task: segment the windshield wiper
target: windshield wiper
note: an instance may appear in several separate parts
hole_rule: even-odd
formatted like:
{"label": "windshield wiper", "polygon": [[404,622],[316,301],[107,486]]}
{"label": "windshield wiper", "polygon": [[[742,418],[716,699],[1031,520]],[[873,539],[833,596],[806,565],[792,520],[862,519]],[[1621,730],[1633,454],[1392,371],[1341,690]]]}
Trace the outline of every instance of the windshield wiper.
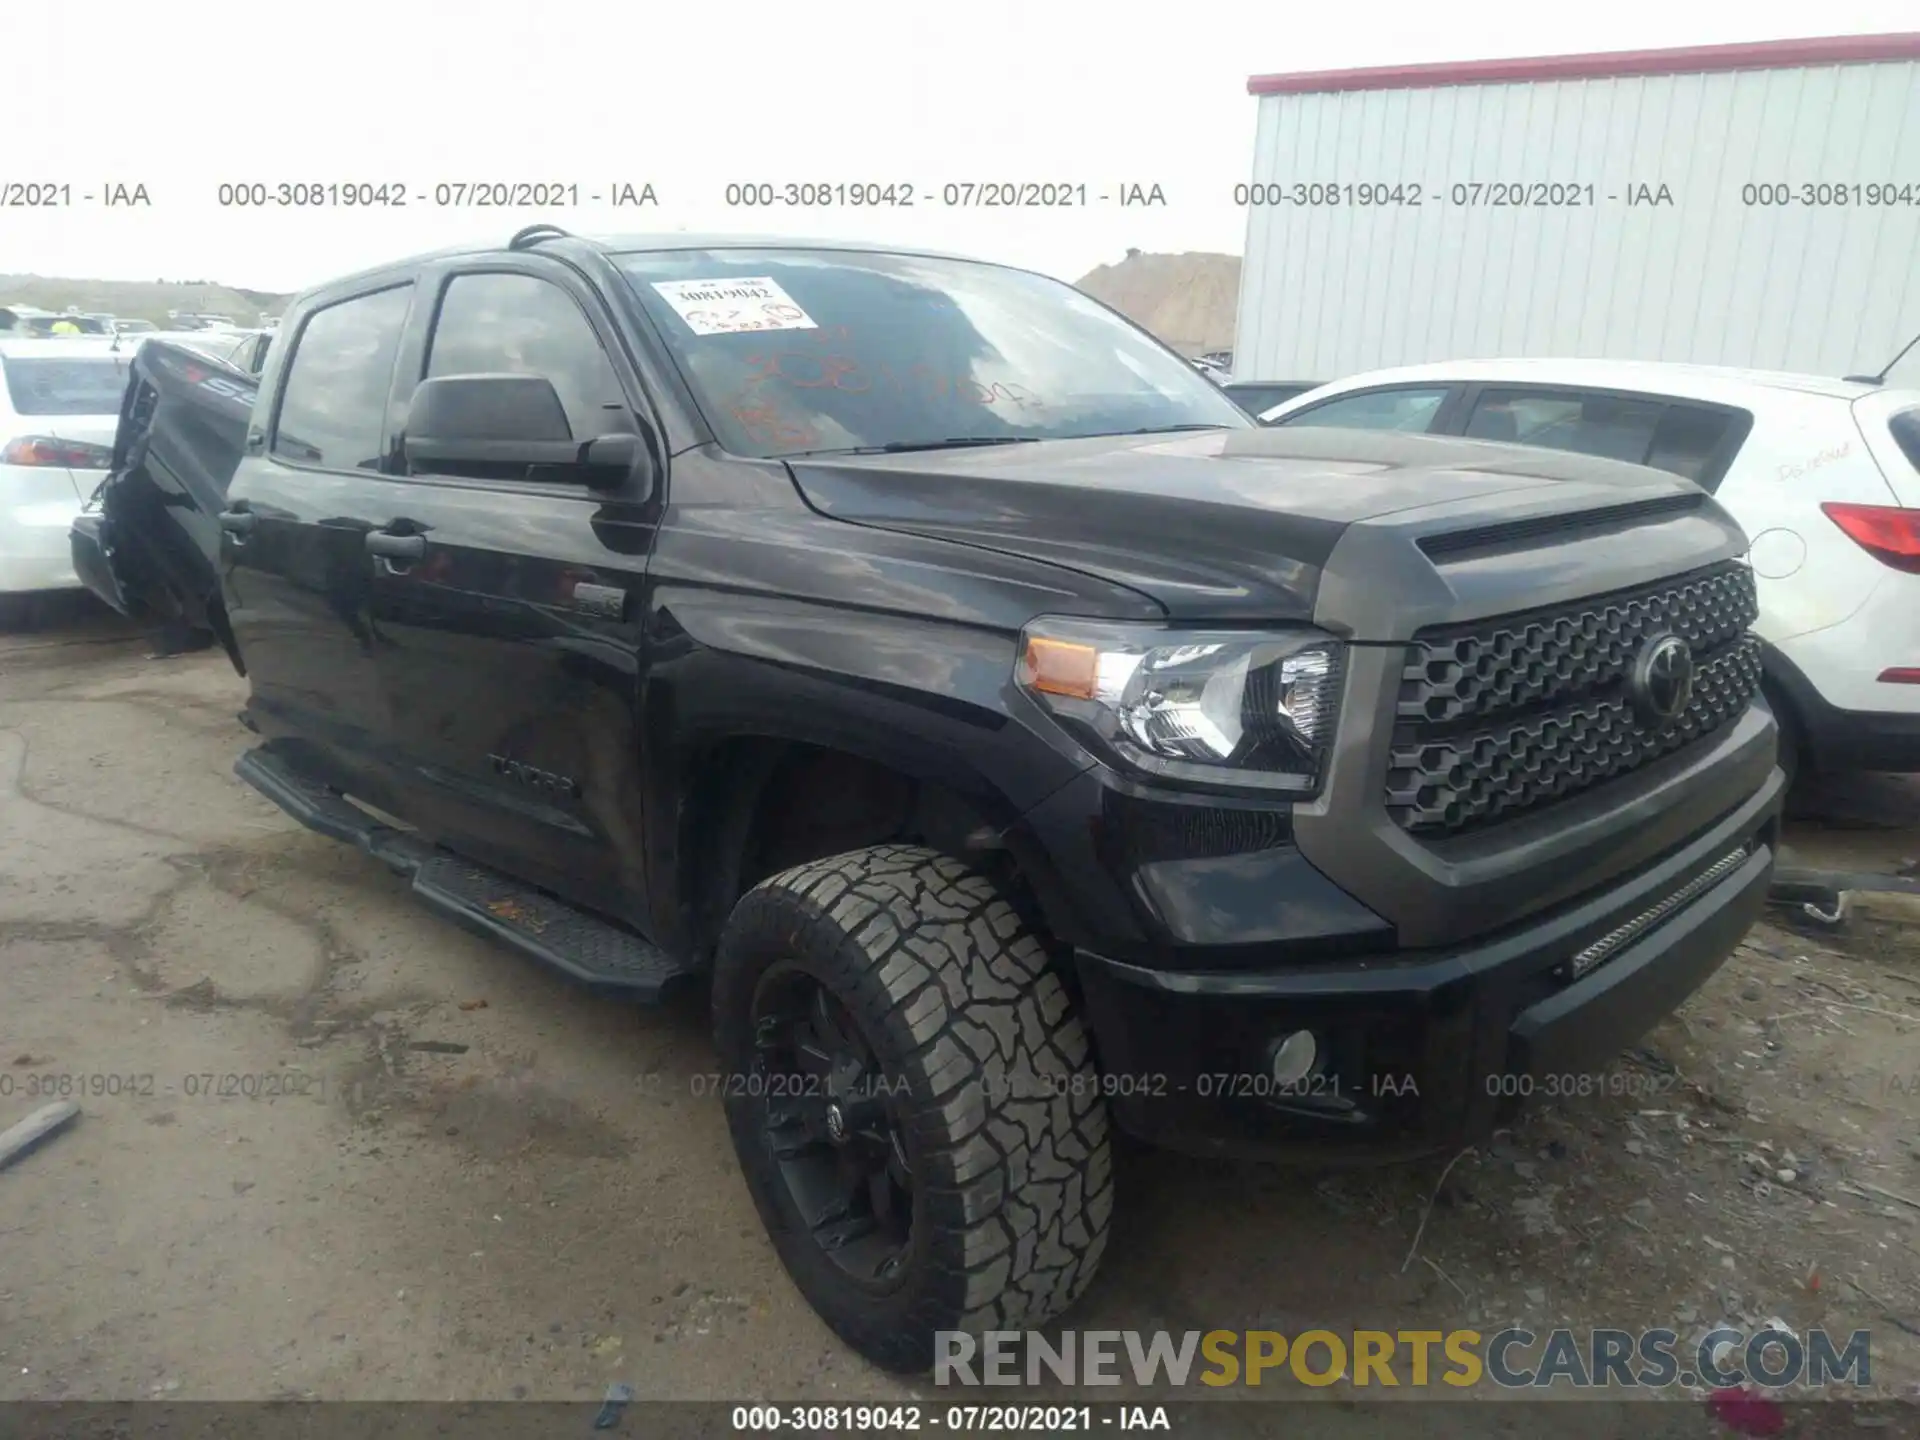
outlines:
{"label": "windshield wiper", "polygon": [[1093,435],[1048,437],[1028,435],[950,437],[938,440],[889,442],[885,444],[791,452],[784,458],[797,458],[815,456],[887,454],[932,451],[950,448],[984,447],[1023,443],[1037,443],[1044,439],[1092,439],[1104,436],[1134,436],[1229,429],[1233,427],[1217,424],[1185,423],[1173,425],[1112,432],[1099,432]]}
{"label": "windshield wiper", "polygon": [[922,441],[896,441],[883,444],[793,452],[791,456],[842,455],[861,455],[918,452],[954,448],[979,447],[1019,443],[1037,443],[1042,437],[1025,435],[959,437]]}
{"label": "windshield wiper", "polygon": [[1178,424],[1114,432],[1112,434],[1132,436],[1229,429],[1234,427],[1212,423],[1183,423]]}

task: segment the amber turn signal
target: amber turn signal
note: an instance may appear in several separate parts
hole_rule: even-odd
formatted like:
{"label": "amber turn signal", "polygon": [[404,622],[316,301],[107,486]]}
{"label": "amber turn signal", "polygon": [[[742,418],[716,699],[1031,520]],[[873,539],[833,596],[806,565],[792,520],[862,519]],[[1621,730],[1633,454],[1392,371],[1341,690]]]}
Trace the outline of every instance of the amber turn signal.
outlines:
{"label": "amber turn signal", "polygon": [[1021,664],[1021,681],[1026,687],[1040,692],[1085,700],[1095,698],[1100,652],[1093,646],[1029,635]]}

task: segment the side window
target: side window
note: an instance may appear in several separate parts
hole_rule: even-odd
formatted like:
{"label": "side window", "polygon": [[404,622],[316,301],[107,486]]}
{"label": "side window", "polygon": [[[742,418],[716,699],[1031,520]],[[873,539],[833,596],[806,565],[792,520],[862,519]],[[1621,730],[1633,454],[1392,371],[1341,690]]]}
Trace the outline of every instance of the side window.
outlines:
{"label": "side window", "polygon": [[338,469],[375,469],[380,465],[395,356],[408,312],[412,286],[405,285],[341,301],[312,313],[296,339],[274,430],[272,452],[288,460]]}
{"label": "side window", "polygon": [[1276,421],[1281,426],[1327,426],[1375,430],[1426,431],[1448,395],[1445,386],[1427,389],[1399,389],[1368,392],[1335,399]]}
{"label": "side window", "polygon": [[1908,408],[1895,413],[1888,422],[1890,432],[1900,450],[1916,471],[1920,471],[1920,408]]}
{"label": "side window", "polygon": [[1736,424],[1744,431],[1751,428],[1751,416],[1678,404],[1669,407],[1658,425],[1644,463],[1705,485],[1709,490],[1716,488],[1728,465],[1719,462],[1733,457],[1721,453]]}
{"label": "side window", "polygon": [[1316,386],[1312,384],[1269,384],[1246,383],[1222,386],[1239,407],[1258,418],[1266,412],[1295,398]]}
{"label": "side window", "polygon": [[455,276],[446,289],[431,342],[426,378],[464,374],[514,373],[544,376],[554,385],[576,441],[633,429],[619,379],[582,309],[564,289],[541,278],[521,274],[485,273]]}
{"label": "side window", "polygon": [[1660,401],[1586,392],[1557,393],[1488,389],[1477,400],[1464,433],[1469,437],[1512,442],[1576,452],[1642,464],[1652,444],[1666,406]]}

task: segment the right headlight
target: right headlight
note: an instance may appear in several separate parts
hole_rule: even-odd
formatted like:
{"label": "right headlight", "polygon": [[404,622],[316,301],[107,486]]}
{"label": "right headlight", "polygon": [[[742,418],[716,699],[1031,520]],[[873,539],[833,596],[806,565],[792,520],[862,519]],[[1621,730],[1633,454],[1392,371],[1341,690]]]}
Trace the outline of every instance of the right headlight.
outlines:
{"label": "right headlight", "polygon": [[1337,716],[1345,647],[1321,632],[1185,631],[1049,617],[1031,623],[1022,633],[1016,682],[1051,713],[1121,764],[1152,776],[1201,784],[1280,791],[1304,798],[1318,791]]}

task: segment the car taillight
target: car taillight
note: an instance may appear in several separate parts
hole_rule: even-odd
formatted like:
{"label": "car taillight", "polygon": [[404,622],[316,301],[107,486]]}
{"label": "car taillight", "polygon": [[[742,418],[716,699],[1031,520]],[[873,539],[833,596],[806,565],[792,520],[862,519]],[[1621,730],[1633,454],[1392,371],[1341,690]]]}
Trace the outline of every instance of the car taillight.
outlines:
{"label": "car taillight", "polygon": [[1920,573],[1920,511],[1898,507],[1832,502],[1826,502],[1820,507],[1849,537],[1883,563],[1908,573]]}
{"label": "car taillight", "polygon": [[8,442],[0,452],[0,463],[20,466],[83,469],[108,469],[113,455],[110,447],[52,437],[24,436]]}

